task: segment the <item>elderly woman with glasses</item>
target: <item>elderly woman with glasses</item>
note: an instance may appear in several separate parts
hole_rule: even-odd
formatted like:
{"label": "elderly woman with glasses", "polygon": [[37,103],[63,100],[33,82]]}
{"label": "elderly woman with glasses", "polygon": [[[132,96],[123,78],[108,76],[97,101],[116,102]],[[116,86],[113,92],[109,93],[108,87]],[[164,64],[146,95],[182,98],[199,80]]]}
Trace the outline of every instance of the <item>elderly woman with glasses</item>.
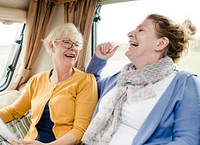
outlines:
{"label": "elderly woman with glasses", "polygon": [[24,144],[42,144],[47,143],[59,145],[70,144],[70,145],[77,144],[81,144],[81,139],[91,119],[97,100],[97,91],[96,80],[92,74],[88,74],[73,67],[82,48],[83,39],[81,34],[74,25],[70,23],[65,24],[57,27],[53,30],[50,33],[44,40],[44,44],[48,53],[50,54],[53,64],[53,69],[38,74],[32,77],[28,82],[23,92],[16,102],[10,106],[7,107],[0,110],[0,117],[5,123],[21,116],[31,109],[32,114],[31,121],[31,125],[27,135],[26,135],[24,140],[20,140],[20,143],[11,140],[7,140],[13,145]]}

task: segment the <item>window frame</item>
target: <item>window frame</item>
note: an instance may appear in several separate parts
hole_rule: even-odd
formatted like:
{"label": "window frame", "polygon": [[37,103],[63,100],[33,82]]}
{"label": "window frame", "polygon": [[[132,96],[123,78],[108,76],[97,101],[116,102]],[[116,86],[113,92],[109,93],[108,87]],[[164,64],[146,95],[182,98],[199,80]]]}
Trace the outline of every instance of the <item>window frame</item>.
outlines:
{"label": "window frame", "polygon": [[1,86],[0,84],[0,92],[5,90],[9,85],[12,79],[17,63],[19,59],[22,48],[24,34],[24,30],[26,25],[25,22],[22,28],[21,34],[20,34],[18,39],[14,41],[16,42],[14,43],[17,43],[17,47],[16,45],[17,48],[13,58],[11,62],[12,62],[9,66],[8,64],[7,71],[5,76],[5,80],[2,84]]}

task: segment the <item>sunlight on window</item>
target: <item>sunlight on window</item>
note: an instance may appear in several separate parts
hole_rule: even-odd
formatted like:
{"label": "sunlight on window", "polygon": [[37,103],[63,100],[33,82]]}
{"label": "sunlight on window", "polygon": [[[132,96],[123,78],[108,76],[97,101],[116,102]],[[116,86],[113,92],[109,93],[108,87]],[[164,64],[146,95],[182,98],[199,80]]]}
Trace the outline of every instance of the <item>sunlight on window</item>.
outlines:
{"label": "sunlight on window", "polygon": [[[99,38],[99,44],[100,42],[111,41],[121,43],[127,43],[128,41],[127,33],[134,29],[139,24],[144,20],[146,16],[152,13],[155,13],[162,14],[169,17],[175,21],[180,23],[184,22],[184,20],[188,18],[192,20],[192,21],[196,26],[200,27],[199,14],[197,11],[199,8],[198,3],[197,5],[198,0],[168,0],[167,2],[164,0],[139,0],[137,1],[133,1],[113,4],[103,5],[101,9],[101,14],[100,12],[101,19],[98,32]],[[200,30],[199,29],[197,33],[200,37]],[[190,8],[187,4],[191,4]]]}
{"label": "sunlight on window", "polygon": [[15,40],[17,40],[19,36],[19,34],[22,28],[23,24],[21,23],[3,24],[1,21],[0,23],[0,86],[5,81],[6,77],[7,70],[8,66],[13,62],[11,62],[15,53],[16,49],[16,45]]}
{"label": "sunlight on window", "polygon": [[18,23],[8,24],[10,25],[0,23],[0,33],[1,31],[0,38],[1,43],[0,45],[8,45],[13,43],[16,38],[16,36],[19,25]]}

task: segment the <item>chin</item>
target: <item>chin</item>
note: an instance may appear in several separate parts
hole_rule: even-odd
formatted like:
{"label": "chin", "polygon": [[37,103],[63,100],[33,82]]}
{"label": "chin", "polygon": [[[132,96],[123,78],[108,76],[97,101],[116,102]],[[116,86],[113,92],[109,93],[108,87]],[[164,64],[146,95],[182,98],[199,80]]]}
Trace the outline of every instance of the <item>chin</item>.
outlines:
{"label": "chin", "polygon": [[130,57],[131,56],[131,52],[132,51],[128,50],[125,52],[125,56]]}

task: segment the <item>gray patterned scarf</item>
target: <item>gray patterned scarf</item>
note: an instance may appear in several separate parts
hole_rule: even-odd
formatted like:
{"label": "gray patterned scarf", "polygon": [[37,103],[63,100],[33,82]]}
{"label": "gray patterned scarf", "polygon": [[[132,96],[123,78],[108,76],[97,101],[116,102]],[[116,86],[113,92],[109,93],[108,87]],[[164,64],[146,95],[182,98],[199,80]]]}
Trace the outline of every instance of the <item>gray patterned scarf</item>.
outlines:
{"label": "gray patterned scarf", "polygon": [[[113,95],[112,99],[110,99],[108,104],[109,104],[106,108],[102,108],[102,111],[98,112],[91,122],[82,139],[83,142],[90,145],[108,145],[111,140],[113,135],[117,130],[121,122],[121,111],[125,101],[127,100],[127,90],[131,85],[131,89],[135,91],[137,93],[132,94],[132,96],[135,101],[136,102],[155,97],[156,97],[154,92],[153,94],[151,89],[150,91],[148,86],[149,84],[153,84],[166,77],[170,75],[173,71],[173,62],[171,58],[170,57],[166,57],[159,60],[159,61],[146,66],[143,68],[135,70],[133,64],[127,64],[122,70],[117,82],[118,91],[114,97]],[[141,92],[145,92],[146,93],[141,93]]]}

